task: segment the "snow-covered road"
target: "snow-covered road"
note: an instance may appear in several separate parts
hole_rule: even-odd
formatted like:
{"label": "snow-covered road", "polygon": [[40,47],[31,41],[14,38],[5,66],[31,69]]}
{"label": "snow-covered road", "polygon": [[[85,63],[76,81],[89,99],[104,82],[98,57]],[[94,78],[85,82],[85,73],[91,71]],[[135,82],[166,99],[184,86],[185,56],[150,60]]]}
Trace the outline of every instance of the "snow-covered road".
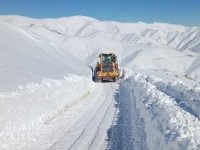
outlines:
{"label": "snow-covered road", "polygon": [[106,130],[109,128],[112,123],[113,117],[115,113],[116,109],[115,104],[115,94],[118,88],[118,84],[114,83],[99,83],[94,86],[94,88],[85,95],[73,102],[73,104],[66,108],[65,112],[64,112],[59,116],[46,124],[42,132],[44,133],[38,137],[37,141],[33,143],[30,147],[26,147],[23,149],[41,149],[39,150],[46,149],[81,149],[79,150],[88,149],[105,149],[107,146],[107,134]]}
{"label": "snow-covered road", "polygon": [[[143,149],[163,150],[174,149],[182,150],[193,149],[198,150],[200,147],[200,126],[199,115],[200,91],[197,89],[192,89],[180,82],[168,83],[154,76],[145,76],[139,73],[135,73],[125,69],[123,79],[116,83],[111,82],[95,83],[89,78],[73,75],[67,75],[63,81],[56,81],[46,80],[40,85],[38,84],[22,87],[14,93],[1,94],[0,98],[6,100],[1,102],[1,110],[4,117],[0,121],[6,125],[1,124],[0,145],[0,149],[35,150],[71,150],[85,150],[89,149],[94,150],[110,149],[114,150],[123,149],[134,149],[138,150]],[[22,98],[26,99],[21,103]]]}

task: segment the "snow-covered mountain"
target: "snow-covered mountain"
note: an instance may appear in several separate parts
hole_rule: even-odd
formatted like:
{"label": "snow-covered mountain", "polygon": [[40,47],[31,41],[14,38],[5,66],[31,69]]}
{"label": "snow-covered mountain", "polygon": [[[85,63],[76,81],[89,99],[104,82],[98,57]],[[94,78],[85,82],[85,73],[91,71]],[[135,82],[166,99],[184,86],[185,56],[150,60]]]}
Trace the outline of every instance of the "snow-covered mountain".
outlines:
{"label": "snow-covered mountain", "polygon": [[[136,23],[123,23],[108,21],[99,21],[92,18],[81,16],[69,17],[57,19],[33,19],[24,17],[14,16],[2,16],[1,19],[9,23],[24,29],[25,30],[30,32],[37,36],[41,37],[61,46],[65,41],[66,39],[74,37],[88,37],[100,39],[110,39],[122,43],[136,44],[141,43],[148,45],[155,46],[165,46],[173,48],[182,51],[186,50],[190,50],[196,52],[200,52],[199,50],[200,46],[199,42],[200,36],[200,27],[186,27],[179,25],[175,25],[160,23],[147,24],[142,22]],[[47,36],[52,35],[54,36]]]}
{"label": "snow-covered mountain", "polygon": [[[147,24],[142,22],[134,23],[124,23],[109,21],[100,21],[89,17],[81,16],[67,17],[56,19],[36,19],[19,16],[0,16],[0,133],[0,149],[107,149],[200,149],[200,110],[200,35],[200,27],[188,27],[163,23],[157,23]],[[119,83],[93,83],[91,79],[91,67],[95,67],[99,52],[112,52],[117,54],[123,75]]]}
{"label": "snow-covered mountain", "polygon": [[97,54],[102,51],[109,51],[117,53],[120,59],[121,65],[125,66],[141,68],[147,70],[153,70],[171,72],[176,75],[181,75],[195,80],[199,80],[200,72],[199,68],[200,62],[199,56],[200,48],[200,27],[186,27],[178,25],[174,25],[158,23],[148,24],[140,22],[138,23],[121,23],[109,21],[99,21],[89,17],[79,16],[55,19],[34,19],[17,16],[0,16],[1,20],[21,29],[27,33],[38,42],[42,42],[62,49],[67,53],[70,53],[75,56],[91,65],[95,63]]}

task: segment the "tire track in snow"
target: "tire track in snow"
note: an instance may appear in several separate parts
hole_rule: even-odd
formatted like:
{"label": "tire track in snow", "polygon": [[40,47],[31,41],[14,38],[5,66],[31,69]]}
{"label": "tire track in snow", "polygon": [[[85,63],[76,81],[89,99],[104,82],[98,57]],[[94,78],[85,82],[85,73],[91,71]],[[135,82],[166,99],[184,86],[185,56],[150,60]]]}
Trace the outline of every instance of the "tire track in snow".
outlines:
{"label": "tire track in snow", "polygon": [[[73,130],[73,126],[75,126],[76,128],[76,125],[82,122],[84,122],[84,118],[83,120],[84,117],[88,112],[84,113],[83,113],[82,117],[74,122],[71,127],[67,130],[65,132],[62,137],[60,137],[57,141],[52,144],[54,145],[52,145],[47,149],[66,149],[65,147],[69,147],[67,149],[72,149],[73,145],[81,138],[82,134],[84,134],[84,133],[86,129],[86,128],[83,129],[80,134],[76,139],[71,145],[72,146],[68,146],[68,142],[66,140],[67,145],[63,146],[63,142],[62,144],[63,140],[65,140],[68,136],[69,138],[68,134],[69,136]],[[89,102],[91,106],[90,106],[87,108],[90,109],[89,107],[90,107],[96,104],[96,100],[95,102],[94,100],[92,105],[91,102],[88,101],[92,99],[93,99],[95,92],[95,90],[93,90],[87,97],[83,97],[83,99],[80,99],[78,104],[84,101],[85,100],[87,100],[88,103],[85,104],[88,104]],[[97,90],[100,90],[101,92],[101,89],[98,89],[96,86]],[[71,137],[72,139],[74,138],[72,137]],[[61,147],[63,148],[58,148]],[[98,94],[97,96],[99,96]],[[83,105],[82,103],[81,105]],[[77,113],[79,113],[78,111]],[[85,120],[87,120],[86,118]],[[80,126],[77,127],[78,128]],[[76,129],[78,130],[80,129],[78,129]]]}
{"label": "tire track in snow", "polygon": [[69,148],[69,150],[71,150],[75,144],[76,144],[83,134],[85,132],[86,128],[85,127],[81,133],[77,138],[72,144]]}
{"label": "tire track in snow", "polygon": [[99,125],[95,134],[95,136],[90,144],[88,149],[91,149],[92,145],[95,145],[93,147],[96,145],[94,144],[96,140],[97,142],[99,141],[95,139],[97,139],[98,134],[99,136],[100,129],[105,121],[106,121],[106,115],[108,115],[110,110],[111,110],[111,109],[113,102],[111,101],[109,105],[106,110],[106,111],[103,116]]}
{"label": "tire track in snow", "polygon": [[[78,132],[81,130],[76,126],[78,125],[86,120],[88,116],[84,116],[89,112],[87,111],[91,111],[90,109],[99,103],[95,98],[94,100],[94,94],[98,97],[100,97],[102,89],[102,87],[100,86],[95,86],[95,89],[92,89],[90,93],[87,96],[87,94],[81,98],[82,97],[80,97],[78,102],[69,109],[64,112],[57,118],[53,121],[46,125],[44,133],[38,140],[38,141],[31,146],[31,149],[38,149],[42,150],[51,149],[51,150],[58,149],[67,149],[65,148],[70,146],[69,145],[73,139],[73,137],[74,127],[77,127],[79,131]],[[48,140],[45,140],[50,137],[52,137]],[[97,91],[101,91],[98,94]],[[87,117],[84,119],[82,118]]]}
{"label": "tire track in snow", "polygon": [[[92,145],[97,142],[96,141],[97,137],[100,141],[98,141],[98,142],[95,149],[99,149],[97,147],[97,145],[101,147],[101,143],[103,143],[102,139],[103,138],[99,136],[99,132],[101,128],[105,128],[105,127],[107,123],[106,121],[111,120],[106,118],[106,115],[109,116],[108,113],[111,109],[113,102],[110,96],[112,95],[113,88],[111,91],[110,87],[111,85],[106,83],[102,83],[106,86],[105,90],[104,97],[100,97],[101,99],[103,98],[104,100],[101,104],[96,112],[93,116],[88,122],[84,129],[82,130],[85,132],[82,132],[70,147],[69,149],[79,149],[79,145],[80,147],[83,144],[80,142],[83,142],[85,138],[89,138],[89,140],[88,144],[85,144],[85,147],[87,147],[87,149],[94,149],[91,147],[95,147]],[[93,133],[88,133],[92,127],[95,128],[92,132]],[[103,129],[102,132],[105,132],[106,135],[105,129],[104,131]],[[98,120],[95,120],[95,118],[98,118]],[[102,134],[101,132],[100,134]]]}
{"label": "tire track in snow", "polygon": [[114,100],[116,100],[117,96],[119,93],[119,84],[113,83],[115,84],[111,83],[110,86],[113,92],[114,90],[115,92],[110,93],[114,96],[112,100],[107,108],[105,113],[101,121],[97,131],[94,138],[89,147],[89,149],[106,149],[109,144],[110,141],[109,140],[108,136],[109,136],[107,131],[107,137],[106,142],[107,140],[107,146],[102,147],[99,143],[103,143],[102,139],[103,140],[105,141],[105,139],[101,138],[101,134],[107,130],[108,132],[108,127],[106,125],[107,122],[110,122],[110,126],[112,126],[114,122],[115,117],[116,119],[116,114],[117,110],[116,103],[114,103]]}
{"label": "tire track in snow", "polygon": [[[58,128],[54,125],[52,126],[56,133],[52,135],[57,137],[52,139],[47,143],[38,143],[38,149],[44,149],[42,150],[51,149],[51,150],[58,149],[81,149],[79,150],[86,149],[100,149],[106,149],[107,140],[106,142],[107,134],[107,130],[111,124],[112,119],[114,115],[114,110],[115,110],[113,97],[114,91],[118,88],[115,83],[97,83],[94,90],[91,93],[87,99],[87,101],[83,101],[79,104],[62,115],[60,121],[56,123],[59,118],[50,124],[54,123],[58,124]],[[65,116],[69,116],[69,115],[73,117],[67,117],[66,121]],[[71,122],[68,118],[73,119]],[[51,134],[46,137],[50,137]],[[111,87],[114,86],[114,89]],[[61,123],[59,126],[59,122]]]}
{"label": "tire track in snow", "polygon": [[106,98],[104,101],[100,106],[96,112],[91,119],[90,119],[85,127],[81,133],[76,139],[70,147],[69,149],[71,150],[75,145],[81,138],[83,135],[83,134],[89,125],[92,121],[97,115],[98,114],[105,103],[106,102]]}

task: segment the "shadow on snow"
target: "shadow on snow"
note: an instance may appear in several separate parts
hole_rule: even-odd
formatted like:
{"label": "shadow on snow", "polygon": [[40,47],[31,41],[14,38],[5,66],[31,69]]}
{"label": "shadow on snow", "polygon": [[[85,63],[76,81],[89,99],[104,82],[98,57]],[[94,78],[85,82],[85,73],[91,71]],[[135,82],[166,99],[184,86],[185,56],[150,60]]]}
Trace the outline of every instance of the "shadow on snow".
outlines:
{"label": "shadow on snow", "polygon": [[145,126],[143,118],[141,118],[138,110],[136,107],[136,101],[134,96],[134,92],[127,86],[128,84],[121,83],[120,86],[119,90],[115,92],[114,99],[116,103],[115,107],[117,108],[116,116],[113,120],[112,126],[108,129],[107,134],[108,139],[105,140],[108,142],[107,149],[112,150],[129,150],[127,149],[136,150],[144,150],[148,149],[146,143],[146,135],[144,129]]}

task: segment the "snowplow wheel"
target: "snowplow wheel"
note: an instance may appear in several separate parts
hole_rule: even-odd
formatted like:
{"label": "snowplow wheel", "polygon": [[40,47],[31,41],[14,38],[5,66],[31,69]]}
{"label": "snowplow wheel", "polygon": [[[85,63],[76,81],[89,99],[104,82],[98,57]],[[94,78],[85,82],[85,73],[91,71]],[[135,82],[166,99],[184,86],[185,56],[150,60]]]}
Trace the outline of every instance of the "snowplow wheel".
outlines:
{"label": "snowplow wheel", "polygon": [[98,76],[97,78],[96,73],[94,77],[94,82],[98,82]]}
{"label": "snowplow wheel", "polygon": [[98,72],[94,71],[94,82],[99,82],[100,79],[99,78],[97,75],[97,73]]}

